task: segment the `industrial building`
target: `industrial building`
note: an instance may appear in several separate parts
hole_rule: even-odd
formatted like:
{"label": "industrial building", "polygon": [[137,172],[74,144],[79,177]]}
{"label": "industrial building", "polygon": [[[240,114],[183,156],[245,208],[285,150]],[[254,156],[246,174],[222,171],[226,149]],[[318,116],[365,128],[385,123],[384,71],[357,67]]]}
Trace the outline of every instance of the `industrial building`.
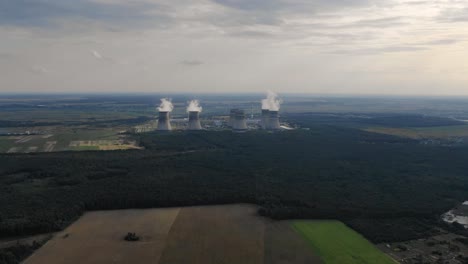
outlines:
{"label": "industrial building", "polygon": [[231,109],[230,113],[229,126],[230,126],[235,130],[247,130],[246,118],[244,110],[240,109]]}
{"label": "industrial building", "polygon": [[169,112],[165,112],[161,111],[160,110],[159,115],[157,129],[157,130],[164,131],[168,131],[172,130],[172,128],[170,122],[170,117]]}
{"label": "industrial building", "polygon": [[202,129],[199,117],[199,111],[190,111],[189,114],[188,126],[187,129],[190,130],[202,130]]}

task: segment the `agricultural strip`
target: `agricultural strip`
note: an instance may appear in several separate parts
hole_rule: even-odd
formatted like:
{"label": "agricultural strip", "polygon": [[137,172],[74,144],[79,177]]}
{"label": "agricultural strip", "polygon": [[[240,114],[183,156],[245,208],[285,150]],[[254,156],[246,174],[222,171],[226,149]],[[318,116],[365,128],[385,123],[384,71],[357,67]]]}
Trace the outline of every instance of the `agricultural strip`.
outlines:
{"label": "agricultural strip", "polygon": [[[291,221],[275,221],[258,216],[256,206],[245,204],[233,204],[235,205],[202,206],[175,208],[88,212],[63,232],[55,234],[53,238],[24,262],[26,264],[67,264],[84,263],[88,264],[129,263],[184,264],[188,263],[201,264],[236,264],[241,263],[250,264],[324,264],[303,237],[295,231]],[[129,232],[134,232],[141,240],[129,243],[122,238]]]}
{"label": "agricultural strip", "polygon": [[[60,233],[24,262],[26,264],[62,264],[85,263],[91,264],[114,263],[157,263],[165,244],[167,234],[179,211],[177,207],[167,209],[103,211],[87,213],[67,229]],[[127,242],[122,239],[129,232],[140,234],[140,242]]]}
{"label": "agricultural strip", "polygon": [[232,205],[228,206],[193,207],[183,208],[173,225],[163,254],[159,263],[162,264],[180,264],[184,263],[199,264],[215,264],[220,263],[231,264],[229,263],[258,264],[263,263],[264,255],[264,247],[263,242],[265,226],[265,219],[256,216],[256,207],[248,205]]}
{"label": "agricultural strip", "polygon": [[395,264],[396,262],[379,250],[372,244],[359,234],[352,230],[342,223],[338,221],[294,221],[293,226],[297,232],[303,235],[313,249],[322,259],[325,264],[340,264],[344,263],[349,264]]}
{"label": "agricultural strip", "polygon": [[267,225],[265,233],[265,257],[264,264],[298,264],[300,263],[315,264],[323,263],[318,256],[314,254],[307,242],[303,237],[294,230],[289,221],[273,221]]}

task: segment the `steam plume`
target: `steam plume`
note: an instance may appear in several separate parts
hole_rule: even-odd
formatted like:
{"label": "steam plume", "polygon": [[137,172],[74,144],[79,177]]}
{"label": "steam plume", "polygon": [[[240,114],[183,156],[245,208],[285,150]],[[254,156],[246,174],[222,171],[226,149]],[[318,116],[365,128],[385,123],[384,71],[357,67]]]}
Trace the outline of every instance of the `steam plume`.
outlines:
{"label": "steam plume", "polygon": [[201,108],[200,104],[198,100],[191,100],[189,103],[188,107],[187,108],[187,112],[201,112],[202,110],[202,106]]}
{"label": "steam plume", "polygon": [[278,95],[272,91],[268,90],[267,93],[267,98],[262,100],[262,109],[266,110],[275,111],[279,111],[282,101],[279,98],[278,100]]}
{"label": "steam plume", "polygon": [[162,98],[161,101],[161,103],[158,109],[161,112],[171,112],[173,109],[174,108],[170,98]]}

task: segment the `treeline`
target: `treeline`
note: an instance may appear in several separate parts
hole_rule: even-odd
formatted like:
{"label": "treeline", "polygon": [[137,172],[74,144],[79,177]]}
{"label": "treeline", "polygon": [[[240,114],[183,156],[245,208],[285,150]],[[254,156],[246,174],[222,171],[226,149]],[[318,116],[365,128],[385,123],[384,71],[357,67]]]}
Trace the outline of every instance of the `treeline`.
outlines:
{"label": "treeline", "polygon": [[79,152],[0,155],[0,236],[6,236],[39,233],[62,229],[87,210],[136,208],[234,203],[254,203],[260,206],[259,214],[276,219],[305,218],[334,218],[342,220],[375,242],[411,239],[431,233],[439,215],[465,199],[468,189],[468,165],[465,158],[468,154],[467,147],[450,148],[420,145],[415,141],[335,126],[317,125],[307,131],[301,130],[272,133],[257,131],[242,133],[204,131],[200,133],[181,132],[143,134],[140,139],[145,151]]}
{"label": "treeline", "polygon": [[464,122],[454,119],[445,117],[431,116],[419,114],[403,114],[381,113],[365,113],[367,114],[359,113],[346,113],[348,114],[340,113],[296,113],[292,114],[287,114],[288,118],[291,119],[298,120],[303,126],[318,125],[316,124],[327,125],[354,126],[372,126],[395,127],[401,128],[404,127],[423,127],[446,126],[464,125]]}
{"label": "treeline", "polygon": [[125,125],[134,125],[143,123],[154,119],[154,117],[142,116],[134,118],[118,119],[104,120],[100,120],[90,119],[86,121],[47,122],[24,121],[6,120],[0,120],[0,128],[13,127],[31,127],[52,126],[64,125],[67,126],[92,125],[98,127],[105,125],[106,126],[127,124]]}
{"label": "treeline", "polygon": [[30,244],[19,244],[9,247],[1,249],[0,250],[0,264],[18,264],[20,263],[29,256],[36,250],[42,246],[46,241],[46,240],[42,241],[34,241]]}

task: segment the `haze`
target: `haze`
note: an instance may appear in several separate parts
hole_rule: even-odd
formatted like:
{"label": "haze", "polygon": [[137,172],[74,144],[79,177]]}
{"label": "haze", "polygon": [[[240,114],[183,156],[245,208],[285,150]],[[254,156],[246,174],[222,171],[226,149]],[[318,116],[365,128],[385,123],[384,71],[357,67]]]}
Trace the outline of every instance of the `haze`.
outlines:
{"label": "haze", "polygon": [[267,89],[283,92],[352,94],[468,95],[468,53],[466,40],[468,35],[468,2],[463,0],[406,1],[398,0],[367,0],[200,0],[196,1],[172,0],[0,0],[0,92],[224,92],[261,92]]}

